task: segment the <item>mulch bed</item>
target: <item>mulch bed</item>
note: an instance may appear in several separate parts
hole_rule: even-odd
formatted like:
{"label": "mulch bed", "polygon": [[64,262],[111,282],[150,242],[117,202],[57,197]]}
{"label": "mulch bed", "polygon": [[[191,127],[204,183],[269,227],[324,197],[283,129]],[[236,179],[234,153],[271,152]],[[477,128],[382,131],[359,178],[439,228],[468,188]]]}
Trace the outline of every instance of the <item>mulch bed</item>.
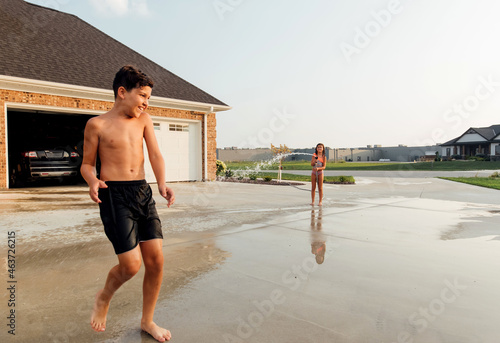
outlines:
{"label": "mulch bed", "polygon": [[292,181],[284,180],[281,182],[275,181],[277,180],[266,181],[262,179],[251,180],[251,179],[246,178],[240,179],[242,180],[235,178],[217,178],[217,181],[227,182],[242,183],[258,184],[273,185],[285,186],[294,185],[306,185],[303,183]]}
{"label": "mulch bed", "polygon": [[[272,185],[287,186],[291,185],[296,186],[301,185],[305,185],[305,183],[303,183],[295,181],[283,180],[279,182],[275,180],[267,181],[260,179],[252,180],[248,178],[239,179],[235,178],[228,178],[218,177],[216,181],[227,182],[242,183],[259,184]],[[328,182],[324,181],[324,184],[344,184],[346,185],[353,184],[355,183],[345,182]]]}
{"label": "mulch bed", "polygon": [[325,181],[322,183],[327,184],[337,184],[348,185],[352,185],[356,183],[346,182],[327,182]]}

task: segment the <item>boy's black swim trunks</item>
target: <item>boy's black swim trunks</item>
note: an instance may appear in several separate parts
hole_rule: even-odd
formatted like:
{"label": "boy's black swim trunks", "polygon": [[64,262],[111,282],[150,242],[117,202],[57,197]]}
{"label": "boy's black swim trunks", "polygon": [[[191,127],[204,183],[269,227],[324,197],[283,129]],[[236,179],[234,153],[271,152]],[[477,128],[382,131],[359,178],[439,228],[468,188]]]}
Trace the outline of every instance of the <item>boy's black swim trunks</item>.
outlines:
{"label": "boy's black swim trunks", "polygon": [[163,238],[160,220],[157,213],[154,200],[152,197],[152,191],[148,183],[144,180],[139,180],[135,181],[106,181],[107,188],[99,188],[99,198],[102,202],[99,204],[101,217],[106,235],[113,245],[116,254],[120,254],[131,250],[137,246],[140,242],[158,238]]}

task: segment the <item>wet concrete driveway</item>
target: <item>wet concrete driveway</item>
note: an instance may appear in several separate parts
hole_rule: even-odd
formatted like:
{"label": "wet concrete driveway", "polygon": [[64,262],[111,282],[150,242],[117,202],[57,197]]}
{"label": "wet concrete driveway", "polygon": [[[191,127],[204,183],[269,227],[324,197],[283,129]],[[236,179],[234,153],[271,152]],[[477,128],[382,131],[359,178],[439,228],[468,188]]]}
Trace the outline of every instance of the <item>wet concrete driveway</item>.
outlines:
{"label": "wet concrete driveway", "polygon": [[[177,193],[177,202],[170,210],[159,196],[155,196],[164,228],[165,277],[156,312],[156,321],[172,331],[172,342],[315,342],[426,342],[474,343],[498,341],[500,286],[500,192],[432,178],[363,176],[356,178],[357,185],[326,185],[324,207],[310,207],[308,185],[296,187],[223,183],[180,183],[171,185]],[[152,338],[139,330],[141,311],[143,270],[119,290],[112,301],[105,333],[97,334],[90,330],[89,319],[95,293],[102,287],[108,271],[117,261],[102,230],[97,206],[90,201],[85,186],[1,191],[0,198],[2,236],[0,251],[2,292],[0,342],[154,342]],[[8,233],[15,232],[15,271],[8,268]],[[15,336],[9,334],[10,313],[12,301],[15,305]]]}

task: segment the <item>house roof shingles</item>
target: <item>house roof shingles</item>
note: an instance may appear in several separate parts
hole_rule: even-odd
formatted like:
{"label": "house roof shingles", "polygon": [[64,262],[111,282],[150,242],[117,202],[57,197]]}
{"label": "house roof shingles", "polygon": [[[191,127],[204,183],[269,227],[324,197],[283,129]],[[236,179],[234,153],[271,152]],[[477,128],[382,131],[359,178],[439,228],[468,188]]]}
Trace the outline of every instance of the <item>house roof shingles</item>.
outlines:
{"label": "house roof shingles", "polygon": [[[454,145],[457,141],[471,130],[483,137],[487,141],[491,141],[489,142],[495,141],[495,142],[499,140],[494,140],[494,138],[498,136],[500,133],[500,125],[493,125],[489,127],[474,128],[470,128],[463,134],[458,137],[455,138],[440,145],[443,146]],[[466,142],[469,143],[477,143],[475,142]]]}
{"label": "house roof shingles", "polygon": [[114,76],[121,66],[129,64],[135,65],[154,79],[153,95],[161,97],[224,106],[228,106],[214,97],[172,73],[87,23],[76,16],[25,2],[21,0],[0,0],[0,71],[0,75],[10,76],[111,90]]}

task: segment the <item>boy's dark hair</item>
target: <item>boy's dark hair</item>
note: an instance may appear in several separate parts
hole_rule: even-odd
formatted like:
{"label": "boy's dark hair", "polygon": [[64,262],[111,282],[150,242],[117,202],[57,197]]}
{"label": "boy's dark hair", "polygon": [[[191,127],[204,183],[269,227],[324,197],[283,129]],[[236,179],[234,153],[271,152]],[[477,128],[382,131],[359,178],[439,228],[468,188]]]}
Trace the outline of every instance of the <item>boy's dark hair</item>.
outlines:
{"label": "boy's dark hair", "polygon": [[115,99],[117,96],[119,87],[124,87],[128,91],[133,90],[131,89],[147,86],[153,88],[154,83],[152,79],[140,70],[130,65],[126,65],[121,68],[116,74],[113,83],[113,88]]}

